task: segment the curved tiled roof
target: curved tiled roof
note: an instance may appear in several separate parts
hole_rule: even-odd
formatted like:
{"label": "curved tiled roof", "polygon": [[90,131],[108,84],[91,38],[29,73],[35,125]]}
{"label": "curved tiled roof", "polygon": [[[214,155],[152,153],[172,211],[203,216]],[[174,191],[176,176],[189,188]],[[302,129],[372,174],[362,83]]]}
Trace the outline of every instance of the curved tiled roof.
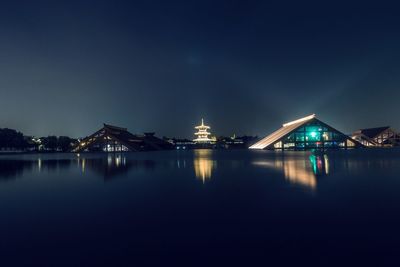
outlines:
{"label": "curved tiled roof", "polygon": [[386,126],[384,127],[380,127],[364,129],[360,129],[360,132],[366,136],[370,138],[373,138],[380,134],[386,130],[390,128],[390,126]]}

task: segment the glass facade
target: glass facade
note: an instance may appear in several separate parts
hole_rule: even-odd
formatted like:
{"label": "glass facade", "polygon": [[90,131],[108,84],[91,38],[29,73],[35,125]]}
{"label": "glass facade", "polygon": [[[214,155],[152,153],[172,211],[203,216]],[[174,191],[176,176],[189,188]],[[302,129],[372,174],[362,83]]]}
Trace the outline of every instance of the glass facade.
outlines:
{"label": "glass facade", "polygon": [[118,142],[113,142],[109,144],[103,146],[103,151],[106,152],[125,152],[130,150],[125,146],[121,144]]}
{"label": "glass facade", "polygon": [[356,146],[354,142],[349,139],[349,137],[323,124],[317,120],[312,120],[301,127],[293,131],[288,135],[274,144],[274,149],[295,150],[323,149],[336,148],[352,148]]}

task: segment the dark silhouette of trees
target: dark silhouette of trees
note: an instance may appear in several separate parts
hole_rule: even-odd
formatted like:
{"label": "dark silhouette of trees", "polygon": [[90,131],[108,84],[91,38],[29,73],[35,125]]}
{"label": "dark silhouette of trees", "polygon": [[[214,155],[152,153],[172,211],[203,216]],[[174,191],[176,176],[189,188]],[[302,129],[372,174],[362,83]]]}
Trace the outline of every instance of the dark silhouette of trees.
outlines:
{"label": "dark silhouette of trees", "polygon": [[41,139],[41,143],[45,151],[52,151],[69,152],[71,148],[71,142],[72,144],[75,140],[71,138],[66,136],[58,136],[60,137],[54,136],[50,136],[46,137],[42,137]]}
{"label": "dark silhouette of trees", "polygon": [[58,140],[57,145],[58,149],[62,151],[62,152],[66,152],[70,151],[71,147],[71,144],[74,140],[69,137],[65,136],[59,136],[57,142]]}
{"label": "dark silhouette of trees", "polygon": [[22,133],[12,129],[4,128],[0,130],[0,149],[13,150],[23,150],[27,148],[29,146]]}
{"label": "dark silhouette of trees", "polygon": [[41,138],[41,142],[45,149],[51,151],[55,151],[57,150],[58,140],[57,136],[47,136],[49,137],[45,137]]}
{"label": "dark silhouette of trees", "polygon": [[76,140],[66,136],[52,136],[44,137],[40,138],[40,141],[35,141],[38,140],[30,136],[25,136],[20,132],[13,129],[5,128],[0,128],[0,150],[11,151],[43,151],[41,150],[52,152],[58,151],[63,152],[69,152],[71,148],[72,143],[76,142]]}

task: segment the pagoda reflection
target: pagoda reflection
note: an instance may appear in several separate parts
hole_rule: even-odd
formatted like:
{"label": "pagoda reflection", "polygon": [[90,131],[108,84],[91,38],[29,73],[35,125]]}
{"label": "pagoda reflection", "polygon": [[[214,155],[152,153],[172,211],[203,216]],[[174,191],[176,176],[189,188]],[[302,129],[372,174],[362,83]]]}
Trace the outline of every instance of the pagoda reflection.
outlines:
{"label": "pagoda reflection", "polygon": [[211,179],[213,170],[214,169],[216,168],[216,163],[212,158],[212,156],[213,150],[209,149],[202,149],[198,150],[194,150],[194,167],[196,178],[202,180],[204,184],[206,180]]}

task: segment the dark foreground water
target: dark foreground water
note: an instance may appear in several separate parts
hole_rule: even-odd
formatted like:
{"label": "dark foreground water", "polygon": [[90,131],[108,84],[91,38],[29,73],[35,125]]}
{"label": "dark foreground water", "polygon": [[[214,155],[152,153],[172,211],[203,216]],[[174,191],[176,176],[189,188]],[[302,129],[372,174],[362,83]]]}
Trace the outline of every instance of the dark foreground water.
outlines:
{"label": "dark foreground water", "polygon": [[304,152],[278,153],[263,151],[221,151],[200,150],[118,154],[61,154],[0,156],[0,266],[304,266],[373,266],[400,265],[400,150],[389,150],[338,152],[314,156]]}

